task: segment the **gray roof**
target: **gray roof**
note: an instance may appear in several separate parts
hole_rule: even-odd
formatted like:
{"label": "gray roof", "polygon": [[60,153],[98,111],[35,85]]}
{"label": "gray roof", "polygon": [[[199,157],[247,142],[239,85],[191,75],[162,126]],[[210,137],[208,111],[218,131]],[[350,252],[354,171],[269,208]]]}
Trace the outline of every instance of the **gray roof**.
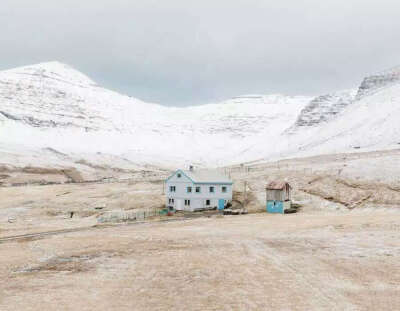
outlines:
{"label": "gray roof", "polygon": [[292,188],[288,182],[281,180],[276,180],[271,182],[266,186],[267,191],[268,190],[282,190],[286,187]]}
{"label": "gray roof", "polygon": [[232,180],[227,176],[215,170],[192,170],[194,171],[186,170],[182,170],[186,176],[190,178],[194,183],[227,183],[231,184]]}

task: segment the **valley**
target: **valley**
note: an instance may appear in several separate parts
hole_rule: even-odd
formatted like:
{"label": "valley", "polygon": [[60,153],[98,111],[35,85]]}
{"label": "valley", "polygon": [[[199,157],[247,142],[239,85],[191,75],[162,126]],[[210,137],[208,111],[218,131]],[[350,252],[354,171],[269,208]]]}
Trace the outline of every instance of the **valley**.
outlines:
{"label": "valley", "polygon": [[[296,310],[368,310],[400,308],[399,291],[400,156],[399,141],[400,85],[395,71],[367,78],[359,91],[351,90],[316,97],[272,95],[255,95],[239,97],[217,104],[179,108],[150,104],[103,89],[85,76],[60,63],[48,63],[0,73],[0,289],[0,310],[15,310],[14,306],[28,310],[189,310],[260,310],[273,309]],[[197,168],[213,167],[230,176],[234,182],[234,207],[246,208],[248,215],[231,216],[209,213],[163,215],[128,221],[124,215],[145,210],[161,210],[165,207],[164,181],[174,169],[187,167],[191,163]],[[299,208],[297,214],[277,215],[265,213],[265,185],[272,180],[285,180],[293,186],[293,201]],[[102,222],[110,214],[121,215],[115,222]]]}

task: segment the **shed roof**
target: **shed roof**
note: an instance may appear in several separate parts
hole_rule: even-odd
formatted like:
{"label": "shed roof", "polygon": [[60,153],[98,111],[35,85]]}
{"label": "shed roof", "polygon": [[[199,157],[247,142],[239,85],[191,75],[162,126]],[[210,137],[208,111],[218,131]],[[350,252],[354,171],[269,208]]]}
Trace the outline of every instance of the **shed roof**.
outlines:
{"label": "shed roof", "polygon": [[287,182],[285,181],[277,180],[269,183],[266,187],[267,190],[283,190],[287,185],[290,189],[291,188],[290,184]]}
{"label": "shed roof", "polygon": [[215,170],[182,170],[183,173],[188,177],[195,183],[223,183],[232,184],[232,180],[227,176]]}

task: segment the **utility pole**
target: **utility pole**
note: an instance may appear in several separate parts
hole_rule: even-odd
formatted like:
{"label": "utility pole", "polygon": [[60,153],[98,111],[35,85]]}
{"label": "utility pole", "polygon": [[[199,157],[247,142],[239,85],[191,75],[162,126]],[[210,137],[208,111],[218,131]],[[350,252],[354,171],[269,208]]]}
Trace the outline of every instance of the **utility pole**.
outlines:
{"label": "utility pole", "polygon": [[247,194],[247,181],[244,181],[244,185],[243,200],[243,206],[244,210],[246,208]]}

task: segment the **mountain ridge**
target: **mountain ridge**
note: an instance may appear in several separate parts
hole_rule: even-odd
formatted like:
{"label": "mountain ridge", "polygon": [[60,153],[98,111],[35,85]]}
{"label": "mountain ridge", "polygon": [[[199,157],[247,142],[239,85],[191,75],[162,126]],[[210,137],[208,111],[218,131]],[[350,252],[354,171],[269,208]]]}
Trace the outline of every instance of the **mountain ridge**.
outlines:
{"label": "mountain ridge", "polygon": [[[65,154],[81,153],[86,154],[104,153],[113,154],[141,163],[166,163],[174,167],[194,162],[210,166],[221,166],[260,158],[269,159],[301,154],[308,150],[312,152],[324,152],[319,146],[325,146],[330,140],[333,145],[324,148],[332,151],[337,143],[337,151],[351,150],[355,144],[347,131],[347,145],[332,138],[342,130],[338,127],[350,127],[358,118],[347,118],[346,115],[363,113],[364,122],[368,123],[368,116],[363,111],[366,102],[376,108],[368,99],[381,100],[383,106],[388,108],[388,116],[391,112],[399,116],[395,106],[390,103],[392,94],[396,99],[400,96],[395,89],[391,93],[390,88],[400,84],[396,70],[390,70],[385,74],[366,77],[358,89],[336,92],[315,97],[303,96],[287,96],[279,94],[264,95],[254,94],[243,95],[218,103],[180,108],[148,103],[101,87],[90,78],[69,66],[58,62],[47,62],[0,72],[0,141],[3,145],[14,144],[36,149],[51,148]],[[394,135],[386,121],[380,131]],[[356,144],[369,146],[367,134],[364,143]],[[340,123],[340,119],[346,119],[347,124]],[[390,135],[387,145],[393,140]],[[332,124],[340,124],[335,129]]]}

